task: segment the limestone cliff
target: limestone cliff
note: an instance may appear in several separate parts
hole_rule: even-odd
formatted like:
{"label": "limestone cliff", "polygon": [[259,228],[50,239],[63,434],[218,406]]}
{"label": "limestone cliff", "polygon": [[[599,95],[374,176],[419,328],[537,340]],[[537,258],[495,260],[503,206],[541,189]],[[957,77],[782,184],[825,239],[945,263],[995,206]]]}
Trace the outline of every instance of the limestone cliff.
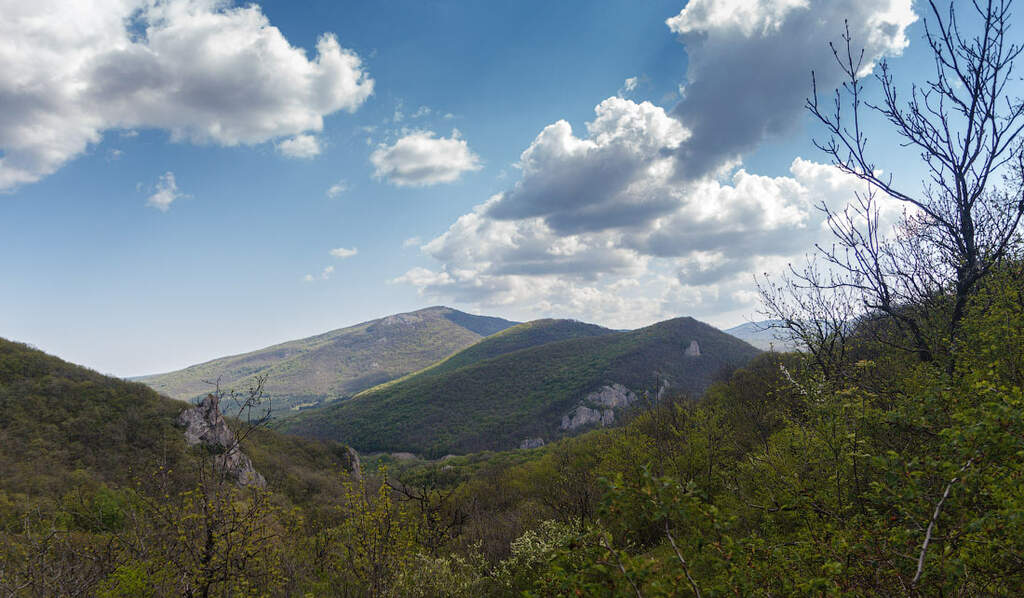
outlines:
{"label": "limestone cliff", "polygon": [[255,469],[249,457],[243,453],[239,447],[234,434],[227,425],[219,409],[219,397],[209,394],[200,404],[182,411],[177,420],[178,425],[185,428],[185,440],[190,447],[200,445],[204,446],[214,454],[215,466],[221,471],[233,478],[240,486],[264,488],[266,484],[265,478]]}
{"label": "limestone cliff", "polygon": [[701,352],[699,344],[697,340],[692,340],[690,344],[684,353],[688,357],[701,357]]}
{"label": "limestone cliff", "polygon": [[543,447],[545,443],[544,439],[539,437],[533,437],[531,438],[527,438],[521,441],[519,448],[520,449],[528,450]]}
{"label": "limestone cliff", "polygon": [[578,406],[562,417],[560,428],[564,430],[574,430],[583,426],[598,424],[602,426],[608,426],[614,423],[616,409],[627,407],[637,400],[636,394],[620,384],[615,383],[601,387],[596,391],[588,394]]}

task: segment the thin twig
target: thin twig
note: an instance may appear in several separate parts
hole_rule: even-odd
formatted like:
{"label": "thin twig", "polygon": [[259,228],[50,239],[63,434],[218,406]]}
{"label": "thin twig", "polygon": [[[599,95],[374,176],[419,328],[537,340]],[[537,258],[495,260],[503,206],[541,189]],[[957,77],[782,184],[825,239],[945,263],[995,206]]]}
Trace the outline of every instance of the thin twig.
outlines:
{"label": "thin twig", "polygon": [[600,545],[613,555],[615,558],[615,563],[624,577],[632,587],[637,597],[638,598],[644,598],[642,592],[627,572],[617,552],[611,546],[606,543],[603,537],[600,540]]}
{"label": "thin twig", "polygon": [[665,527],[665,532],[675,552],[675,553],[683,568],[684,573],[697,598],[701,598],[701,593],[695,581],[689,571],[688,565],[681,553],[670,531],[668,522],[666,520]]}
{"label": "thin twig", "polygon": [[916,573],[911,582],[912,587],[916,585],[922,575],[926,554],[931,538],[934,527],[940,515],[942,507],[950,492],[953,485],[960,480],[960,475],[972,464],[973,458],[967,461],[959,470],[957,474],[946,486],[942,496],[936,505],[932,517],[926,530],[925,536],[917,562],[917,568]]}

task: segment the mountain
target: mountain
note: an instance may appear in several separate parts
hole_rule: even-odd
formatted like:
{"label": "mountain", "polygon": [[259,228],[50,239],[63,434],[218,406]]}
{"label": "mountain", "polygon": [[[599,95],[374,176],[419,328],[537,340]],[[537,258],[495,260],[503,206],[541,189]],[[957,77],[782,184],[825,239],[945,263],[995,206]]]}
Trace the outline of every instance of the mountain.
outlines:
{"label": "mountain", "polygon": [[[19,516],[54,510],[64,495],[100,485],[111,487],[142,488],[161,478],[180,490],[195,482],[199,453],[188,448],[184,430],[176,422],[188,404],[161,396],[145,385],[104,376],[16,342],[0,339],[0,473],[0,532],[9,524],[21,525]],[[354,461],[346,446],[335,443],[326,443],[284,435],[259,428],[247,436],[241,448],[266,480],[267,488],[303,502],[338,494],[337,472],[351,467]]]}
{"label": "mountain", "polygon": [[402,382],[414,376],[421,379],[430,376],[437,376],[483,360],[524,349],[558,341],[597,336],[615,332],[612,330],[596,325],[568,319],[541,319],[513,326],[491,336],[473,345],[421,370],[373,388],[381,388]]}
{"label": "mountain", "polygon": [[389,316],[307,338],[283,343],[248,353],[213,360],[173,372],[141,377],[137,380],[170,397],[191,401],[205,396],[212,388],[208,381],[220,380],[221,388],[244,390],[255,383],[257,376],[266,376],[264,396],[272,400],[276,416],[288,415],[302,408],[354,395],[360,391],[423,368],[516,323],[499,318],[471,315],[446,307],[432,307],[413,312]]}
{"label": "mountain", "polygon": [[[699,396],[721,372],[741,366],[760,352],[754,347],[692,318],[677,318],[634,331],[618,332],[559,321],[529,323],[488,339],[435,366],[391,383],[371,388],[346,401],[308,411],[280,423],[284,431],[316,438],[342,440],[361,451],[407,451],[433,456],[536,445],[586,428],[613,423],[615,412],[636,402],[646,392],[656,398],[667,390]],[[581,332],[574,338],[544,342],[552,327]],[[542,343],[531,345],[529,338]]]}
{"label": "mountain", "polygon": [[760,349],[767,351],[772,350],[785,352],[795,350],[796,345],[786,331],[777,327],[781,323],[775,319],[762,321],[745,323],[723,331]]}

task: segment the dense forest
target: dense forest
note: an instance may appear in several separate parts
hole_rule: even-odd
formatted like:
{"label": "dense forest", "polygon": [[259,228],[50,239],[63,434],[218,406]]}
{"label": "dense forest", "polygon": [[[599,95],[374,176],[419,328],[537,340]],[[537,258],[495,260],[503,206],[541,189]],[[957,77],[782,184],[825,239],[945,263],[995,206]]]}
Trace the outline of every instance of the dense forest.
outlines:
{"label": "dense forest", "polygon": [[[516,448],[525,438],[555,439],[567,433],[559,428],[562,417],[591,392],[610,384],[620,384],[653,397],[669,388],[695,396],[701,394],[716,376],[746,363],[759,352],[755,348],[708,325],[689,318],[677,318],[628,332],[614,332],[595,326],[565,321],[533,322],[508,329],[419,372],[367,390],[347,401],[340,401],[281,422],[284,431],[305,436],[346,442],[361,451],[408,451],[433,457],[479,451]],[[701,355],[687,358],[685,350],[692,343],[698,343]]]}
{"label": "dense forest", "polygon": [[752,595],[1015,595],[1024,589],[1024,417],[1024,286],[1024,262],[1004,262],[972,299],[951,374],[944,363],[916,361],[880,342],[878,325],[848,332],[846,358],[827,376],[812,355],[766,353],[695,401],[667,399],[618,428],[599,430],[534,450],[476,454],[433,461],[364,463],[365,476],[351,474],[342,449],[262,431],[248,437],[246,447],[268,479],[267,490],[240,488],[213,470],[202,452],[188,452],[169,423],[178,408],[140,385],[107,379],[11,342],[4,345],[1,383],[4,474],[0,497],[0,589],[6,596],[321,595],[355,596]]}
{"label": "dense forest", "polygon": [[[343,596],[347,597],[608,596],[1021,596],[1024,590],[1024,253],[1018,228],[1024,209],[1024,103],[1006,97],[1006,83],[1021,49],[1005,40],[1009,5],[996,2],[968,7],[979,20],[958,26],[955,13],[931,5],[930,40],[938,75],[904,104],[886,67],[879,67],[880,103],[865,103],[855,42],[834,52],[850,81],[829,101],[812,97],[807,106],[827,132],[817,145],[831,155],[837,168],[864,181],[868,190],[845,211],[827,213],[836,244],[818,249],[817,261],[761,284],[765,314],[795,338],[799,351],[763,354],[709,386],[700,398],[663,396],[622,423],[525,451],[481,452],[426,461],[377,456],[356,467],[346,446],[286,436],[239,419],[230,423],[267,481],[266,488],[237,485],[205,448],[187,449],[173,420],[183,406],[134,383],[107,378],[16,343],[0,342],[0,596]],[[875,109],[922,157],[930,182],[920,194],[899,190],[868,157],[858,110]],[[883,234],[877,210],[881,197],[908,207],[892,236]]]}

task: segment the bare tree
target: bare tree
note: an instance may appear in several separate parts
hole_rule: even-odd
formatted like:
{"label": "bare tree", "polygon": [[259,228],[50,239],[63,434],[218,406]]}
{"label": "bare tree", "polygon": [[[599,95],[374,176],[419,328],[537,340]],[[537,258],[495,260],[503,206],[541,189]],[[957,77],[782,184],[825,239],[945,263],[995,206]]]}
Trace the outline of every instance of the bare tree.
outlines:
{"label": "bare tree", "polygon": [[385,483],[389,486],[397,500],[412,506],[411,510],[414,514],[415,539],[418,545],[427,550],[431,556],[438,556],[445,545],[460,535],[467,519],[466,514],[454,504],[455,488],[445,489],[434,484],[432,480],[427,479],[411,485],[399,480],[391,480],[386,478]]}
{"label": "bare tree", "polygon": [[823,374],[826,379],[833,379],[841,373],[847,360],[849,324],[863,313],[857,306],[855,290],[837,279],[835,273],[823,271],[812,257],[802,269],[798,270],[791,266],[787,275],[777,280],[766,279],[757,281],[764,312],[774,320],[772,326],[785,330],[789,340],[808,353],[814,364]]}
{"label": "bare tree", "polygon": [[[863,75],[868,68],[862,51],[854,50],[848,28],[843,37],[845,48],[830,48],[847,79],[828,103],[820,100],[816,84],[806,107],[827,131],[827,138],[814,141],[837,168],[865,182],[868,190],[841,211],[822,205],[836,242],[830,247],[817,247],[830,274],[822,280],[794,271],[793,282],[799,289],[852,290],[860,302],[860,316],[883,316],[902,330],[905,347],[927,363],[938,359],[937,351],[955,350],[960,326],[967,304],[982,279],[1013,250],[1024,206],[1024,103],[1012,94],[1014,63],[1023,48],[1007,41],[1011,0],[953,2],[944,10],[929,0],[924,34],[934,59],[934,73],[928,82],[912,85],[904,99],[887,62],[880,62],[874,78],[881,90],[878,104],[865,99]],[[901,145],[918,151],[928,176],[917,193],[897,185],[890,169],[884,171],[871,159],[865,121],[869,112],[882,117],[901,140]],[[878,194],[905,204],[904,216],[893,235],[886,237],[879,218]],[[806,327],[809,318],[790,311],[786,317]],[[766,310],[776,316],[775,306],[769,301]],[[930,321],[941,313],[941,324]]]}

